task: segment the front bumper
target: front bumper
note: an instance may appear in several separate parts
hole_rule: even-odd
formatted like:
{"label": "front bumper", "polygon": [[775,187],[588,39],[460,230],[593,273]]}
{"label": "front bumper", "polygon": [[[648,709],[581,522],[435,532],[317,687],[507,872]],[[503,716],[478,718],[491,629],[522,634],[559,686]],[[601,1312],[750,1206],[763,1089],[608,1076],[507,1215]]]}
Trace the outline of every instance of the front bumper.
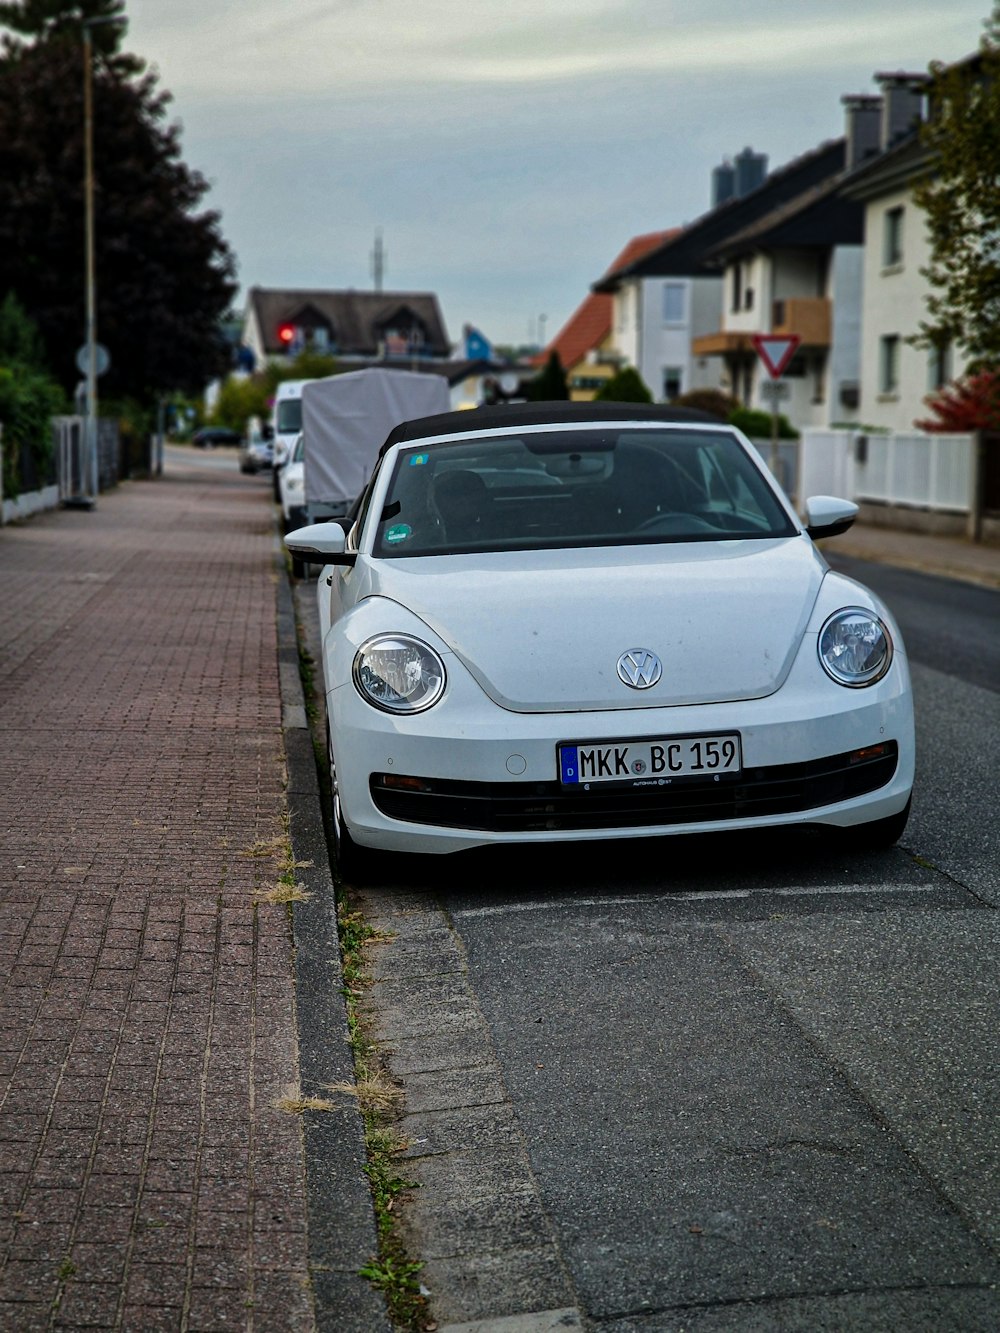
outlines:
{"label": "front bumper", "polygon": [[[902,652],[884,680],[864,690],[845,689],[827,680],[803,652],[781,689],[764,699],[707,705],[556,714],[514,714],[496,706],[458,670],[450,676],[449,695],[435,708],[406,719],[379,713],[364,702],[350,683],[334,688],[327,696],[343,816],[354,839],[361,845],[399,851],[447,852],[502,843],[578,841],[813,824],[848,827],[898,814],[909,799],[914,775],[914,734],[909,680]],[[738,780],[716,783],[682,781],[651,789],[596,785],[589,791],[559,785],[557,744],[735,732],[740,732],[744,768]]]}

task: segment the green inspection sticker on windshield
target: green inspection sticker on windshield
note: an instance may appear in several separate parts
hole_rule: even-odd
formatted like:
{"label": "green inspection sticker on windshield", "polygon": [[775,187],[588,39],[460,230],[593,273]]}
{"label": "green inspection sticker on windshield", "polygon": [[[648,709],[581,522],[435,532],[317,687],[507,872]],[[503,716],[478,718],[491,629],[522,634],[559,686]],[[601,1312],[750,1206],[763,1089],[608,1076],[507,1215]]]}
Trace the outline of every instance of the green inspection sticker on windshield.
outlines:
{"label": "green inspection sticker on windshield", "polygon": [[425,465],[429,460],[429,455],[425,453],[421,454],[412,455],[409,461],[409,466],[418,466]]}
{"label": "green inspection sticker on windshield", "polygon": [[385,542],[388,544],[397,544],[405,541],[412,535],[412,528],[406,523],[394,525],[385,532]]}

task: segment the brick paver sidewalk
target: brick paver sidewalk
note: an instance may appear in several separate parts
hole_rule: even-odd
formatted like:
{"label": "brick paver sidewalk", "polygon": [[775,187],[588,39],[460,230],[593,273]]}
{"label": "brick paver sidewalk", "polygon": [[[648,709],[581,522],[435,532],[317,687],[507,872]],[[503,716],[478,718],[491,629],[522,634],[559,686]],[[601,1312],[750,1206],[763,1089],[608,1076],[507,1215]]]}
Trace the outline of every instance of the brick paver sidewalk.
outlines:
{"label": "brick paver sidewalk", "polygon": [[276,857],[259,853],[283,833],[284,769],[276,644],[273,526],[267,479],[240,477],[234,461],[215,457],[172,467],[162,481],[129,483],[101,500],[96,513],[61,511],[0,532],[0,1328],[307,1329],[314,1325],[308,1283],[301,1123],[274,1104],[298,1078],[289,908],[257,901],[278,875]]}

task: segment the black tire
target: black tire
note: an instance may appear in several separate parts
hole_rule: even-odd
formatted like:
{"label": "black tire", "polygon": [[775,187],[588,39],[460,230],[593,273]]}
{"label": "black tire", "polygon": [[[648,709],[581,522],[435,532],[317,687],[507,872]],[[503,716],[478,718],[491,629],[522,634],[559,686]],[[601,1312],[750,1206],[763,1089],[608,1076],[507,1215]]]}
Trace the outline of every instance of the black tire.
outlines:
{"label": "black tire", "polygon": [[887,849],[895,845],[904,832],[910,813],[912,800],[910,799],[902,810],[896,814],[861,826],[858,831],[862,845],[873,850]]}
{"label": "black tire", "polygon": [[304,561],[294,555],[291,562],[292,566],[292,572],[293,576],[299,579],[303,579],[306,574],[306,566]]}

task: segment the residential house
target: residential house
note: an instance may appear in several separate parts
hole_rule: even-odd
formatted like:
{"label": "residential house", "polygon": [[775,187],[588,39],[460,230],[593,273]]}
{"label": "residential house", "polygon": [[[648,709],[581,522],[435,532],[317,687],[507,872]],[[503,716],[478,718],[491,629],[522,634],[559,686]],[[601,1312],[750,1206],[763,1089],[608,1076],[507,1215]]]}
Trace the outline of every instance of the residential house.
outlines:
{"label": "residential house", "polygon": [[257,365],[308,349],[334,356],[345,368],[357,369],[369,366],[392,366],[441,375],[448,380],[453,408],[473,407],[483,400],[485,384],[507,369],[506,363],[494,359],[487,344],[482,355],[453,356],[436,296],[426,293],[394,293],[366,291],[289,290],[254,287],[249,290],[240,341]]}
{"label": "residential house", "polygon": [[[691,389],[716,385],[715,369],[695,358],[691,350],[694,339],[716,326],[721,284],[716,274],[686,271],[680,262],[669,275],[648,275],[637,270],[643,255],[625,252],[625,256],[594,286],[593,294],[612,298],[611,329],[605,353],[618,364],[634,365],[656,400],[669,402]],[[674,229],[660,234],[665,238],[654,248],[657,254],[669,248],[682,229]]]}
{"label": "residential house", "polygon": [[346,290],[292,290],[252,287],[248,294],[242,329],[242,345],[250,350],[257,364],[306,349],[329,354],[353,365],[398,361],[407,365],[447,360],[452,352],[436,296],[429,293],[404,293]]}
{"label": "residential house", "polygon": [[962,372],[961,356],[953,348],[921,349],[909,342],[927,315],[928,283],[922,272],[932,258],[924,218],[912,195],[915,186],[927,170],[927,155],[920,141],[919,124],[925,112],[927,77],[919,74],[889,73],[874,76],[882,90],[881,153],[845,178],[841,191],[863,208],[865,245],[861,322],[861,357],[863,369],[858,407],[854,419],[867,425],[902,432],[912,431],[915,421],[927,416],[924,398]]}
{"label": "residential house", "polygon": [[668,400],[697,387],[723,387],[728,383],[725,363],[718,356],[697,351],[700,340],[720,332],[724,282],[718,258],[710,258],[711,251],[732,235],[843,171],[843,141],[823,146],[764,178],[762,183],[754,185],[761,173],[751,175],[747,192],[725,200],[691,224],[672,232],[654,249],[617,266],[594,285],[594,291],[615,296],[614,345],[625,361],[635,366],[656,397]]}
{"label": "residential house", "polygon": [[[625,359],[617,347],[614,328],[614,298],[609,292],[590,292],[556,336],[535,359],[536,365],[543,365],[554,351],[566,376],[570,399],[574,401],[592,401],[599,390],[617,371]],[[674,233],[661,230],[633,238],[617,257],[609,271],[613,271],[647,253]]]}
{"label": "residential house", "polygon": [[[848,132],[844,138],[818,150],[829,166],[826,177],[779,203],[705,252],[705,262],[722,265],[724,298],[720,328],[694,342],[694,354],[722,362],[721,385],[747,406],[770,411],[777,392],[781,410],[797,428],[828,425],[854,412],[858,402],[863,220],[861,205],[839,193],[843,172],[878,151],[878,124],[882,100],[871,97],[846,97]],[[753,337],[759,334],[796,337],[798,348],[776,388],[755,350]]]}

